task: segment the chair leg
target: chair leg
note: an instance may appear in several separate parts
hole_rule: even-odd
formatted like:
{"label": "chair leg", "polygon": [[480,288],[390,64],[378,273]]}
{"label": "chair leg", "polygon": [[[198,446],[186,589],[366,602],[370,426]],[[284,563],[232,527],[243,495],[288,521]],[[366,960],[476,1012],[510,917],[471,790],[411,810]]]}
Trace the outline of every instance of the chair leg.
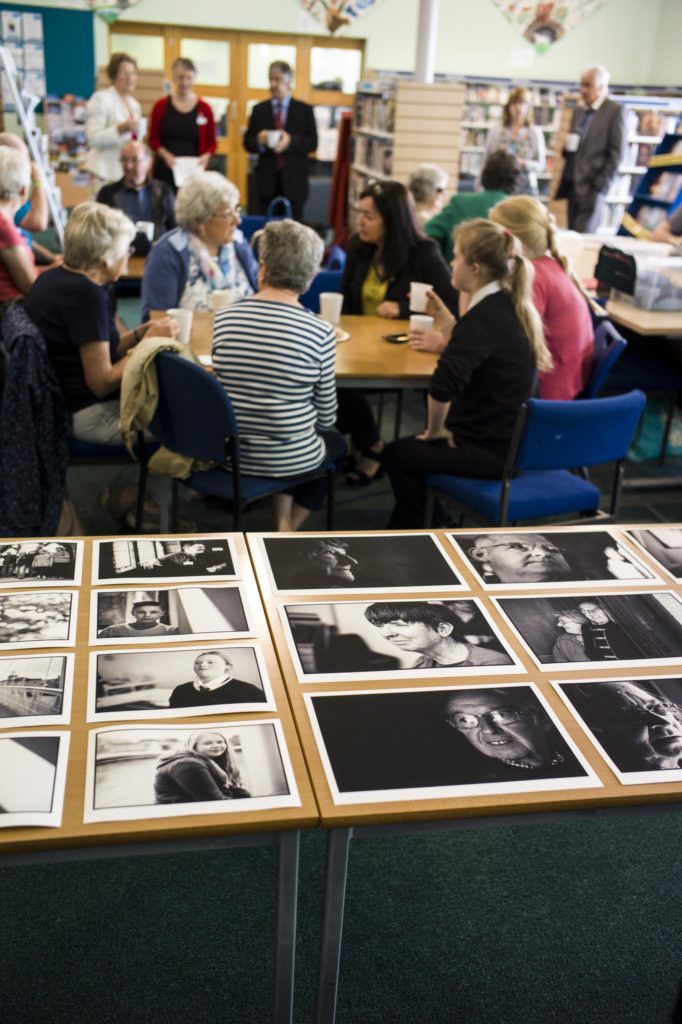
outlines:
{"label": "chair leg", "polygon": [[333,530],[334,526],[335,496],[335,470],[327,471],[327,505],[326,530]]}
{"label": "chair leg", "polygon": [[233,508],[233,532],[239,532],[241,524],[241,503],[235,501]]}
{"label": "chair leg", "polygon": [[658,457],[658,465],[663,466],[666,458],[670,434],[671,432],[676,406],[676,395],[672,394],[669,400],[665,422],[664,430]]}
{"label": "chair leg", "polygon": [[427,488],[424,512],[424,528],[430,528],[432,525],[434,509],[434,492],[431,488]]}
{"label": "chair leg", "polygon": [[146,497],[147,473],[147,468],[146,463],[141,463],[138,482],[138,489],[135,516],[135,524],[136,532],[140,533],[143,532],[144,513],[144,509]]}

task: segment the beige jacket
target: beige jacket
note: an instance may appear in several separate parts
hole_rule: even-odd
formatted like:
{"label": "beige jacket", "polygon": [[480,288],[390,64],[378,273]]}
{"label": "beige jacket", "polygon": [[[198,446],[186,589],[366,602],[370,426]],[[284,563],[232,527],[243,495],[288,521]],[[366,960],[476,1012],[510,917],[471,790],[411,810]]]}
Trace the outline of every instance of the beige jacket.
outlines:
{"label": "beige jacket", "polygon": [[[129,353],[121,384],[120,408],[121,416],[120,423],[124,442],[132,456],[138,430],[146,430],[154,415],[158,401],[158,381],[154,361],[158,352],[171,351],[196,364],[201,364],[188,345],[167,337],[143,338]],[[162,447],[150,459],[149,468],[152,473],[184,479],[193,472],[210,468],[212,464],[174,453]]]}

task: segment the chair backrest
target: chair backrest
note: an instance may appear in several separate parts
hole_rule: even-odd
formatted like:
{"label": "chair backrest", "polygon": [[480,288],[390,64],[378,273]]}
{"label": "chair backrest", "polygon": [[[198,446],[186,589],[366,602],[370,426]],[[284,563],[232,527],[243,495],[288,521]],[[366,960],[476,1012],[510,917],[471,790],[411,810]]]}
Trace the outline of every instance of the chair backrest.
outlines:
{"label": "chair backrest", "polygon": [[645,397],[642,391],[634,390],[626,394],[612,397],[572,402],[536,399],[529,399],[521,411],[507,462],[517,469],[538,470],[575,468],[616,461],[625,458],[645,405]]}
{"label": "chair backrest", "polygon": [[271,200],[268,206],[266,215],[268,220],[279,219],[292,218],[292,208],[289,200],[284,196],[277,196]]}
{"label": "chair backrest", "polygon": [[319,270],[311,284],[307,292],[300,296],[300,303],[306,308],[316,313],[320,313],[320,307],[319,298],[321,293],[326,292],[339,292],[341,289],[341,285],[343,274],[341,270],[332,271],[330,270]]}
{"label": "chair backrest", "polygon": [[263,215],[242,215],[239,227],[243,234],[244,238],[248,241],[252,238],[256,231],[263,229],[266,223],[266,217]]}
{"label": "chair backrest", "polygon": [[237,437],[238,431],[236,418],[228,395],[216,378],[201,367],[174,353],[160,351],[155,360],[158,383],[159,398],[156,412],[149,426],[149,430],[159,442],[170,450],[185,456],[224,464],[226,460],[226,439]]}
{"label": "chair backrest", "polygon": [[346,252],[340,245],[332,245],[328,251],[324,265],[324,270],[337,271],[343,271],[346,263]]}
{"label": "chair backrest", "polygon": [[583,392],[579,397],[583,399],[589,399],[596,398],[604,384],[610,370],[626,349],[627,343],[610,321],[605,320],[597,326],[594,336],[594,346],[595,360],[590,378]]}

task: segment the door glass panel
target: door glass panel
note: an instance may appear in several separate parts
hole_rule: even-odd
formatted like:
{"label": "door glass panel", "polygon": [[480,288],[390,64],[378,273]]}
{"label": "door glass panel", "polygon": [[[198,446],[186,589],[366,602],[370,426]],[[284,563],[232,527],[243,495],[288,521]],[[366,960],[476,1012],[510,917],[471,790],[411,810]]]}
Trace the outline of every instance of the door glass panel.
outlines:
{"label": "door glass panel", "polygon": [[361,77],[362,55],[360,50],[341,49],[312,46],[311,51],[311,83],[313,88],[332,88],[349,93],[355,93],[357,82]]}
{"label": "door glass panel", "polygon": [[197,68],[197,82],[203,85],[228,86],[230,82],[230,46],[228,41],[188,38],[180,38],[180,55],[192,60]]}
{"label": "door glass panel", "polygon": [[129,33],[112,32],[110,38],[110,53],[122,52],[127,53],[136,60],[138,67],[143,69],[164,70],[164,40],[162,36],[141,35]]}
{"label": "door glass panel", "polygon": [[294,72],[294,85],[295,80],[296,50],[295,46],[291,46],[279,44],[249,44],[248,49],[247,68],[248,89],[268,89],[268,70],[271,63],[276,60],[287,62],[292,68]]}
{"label": "door glass panel", "polygon": [[229,110],[230,100],[226,98],[208,96],[203,93],[202,98],[210,107],[213,113],[216,127],[216,135],[223,138],[227,133],[227,121]]}

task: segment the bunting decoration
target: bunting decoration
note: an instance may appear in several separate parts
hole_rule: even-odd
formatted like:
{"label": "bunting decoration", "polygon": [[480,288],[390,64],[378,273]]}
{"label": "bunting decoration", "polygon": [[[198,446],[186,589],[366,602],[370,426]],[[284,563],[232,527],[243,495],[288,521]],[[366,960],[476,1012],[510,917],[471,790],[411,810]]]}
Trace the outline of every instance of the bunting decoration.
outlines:
{"label": "bunting decoration", "polygon": [[86,6],[104,20],[108,24],[113,24],[120,17],[122,13],[136,4],[140,0],[85,0]]}
{"label": "bunting decoration", "polygon": [[532,44],[539,55],[545,53],[553,43],[561,39],[581,22],[590,17],[610,0],[548,0],[548,2],[536,2],[536,0],[492,0],[495,5],[526,40]]}
{"label": "bunting decoration", "polygon": [[351,26],[359,17],[378,4],[381,0],[300,0],[301,5],[305,11],[315,18],[333,35]]}

